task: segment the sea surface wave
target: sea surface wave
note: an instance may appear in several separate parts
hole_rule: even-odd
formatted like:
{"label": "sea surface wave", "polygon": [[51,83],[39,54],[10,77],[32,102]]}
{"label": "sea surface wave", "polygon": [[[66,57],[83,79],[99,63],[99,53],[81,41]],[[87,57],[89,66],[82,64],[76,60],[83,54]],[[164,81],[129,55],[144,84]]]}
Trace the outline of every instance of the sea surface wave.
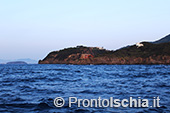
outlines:
{"label": "sea surface wave", "polygon": [[[57,112],[65,113],[69,112],[76,113],[90,113],[88,112],[99,113],[101,112],[108,113],[170,113],[170,65],[61,65],[55,64],[47,65],[36,65],[0,65],[0,112],[8,113],[12,112],[17,113],[59,113]],[[53,103],[53,100],[57,97],[62,97],[66,99],[69,97],[76,97],[82,99],[96,99],[100,97],[104,99],[108,99],[112,97],[116,99],[129,99],[130,96],[135,98],[139,97],[151,100],[152,98],[158,96],[160,97],[160,108],[122,108],[124,107],[116,108],[79,108],[75,105],[69,108],[67,99],[65,106],[61,108],[56,108]]]}

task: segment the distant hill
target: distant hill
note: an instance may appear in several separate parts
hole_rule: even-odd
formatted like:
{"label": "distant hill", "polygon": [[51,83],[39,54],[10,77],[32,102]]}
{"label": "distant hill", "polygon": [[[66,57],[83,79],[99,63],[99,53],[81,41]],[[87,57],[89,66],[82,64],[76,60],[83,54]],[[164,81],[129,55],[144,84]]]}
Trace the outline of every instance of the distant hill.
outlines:
{"label": "distant hill", "polygon": [[16,61],[20,61],[27,62],[29,64],[37,64],[38,62],[38,61],[28,58],[24,58],[26,59],[10,59],[8,60],[0,59],[0,64],[6,64],[8,62]]}
{"label": "distant hill", "polygon": [[161,39],[154,42],[152,43],[157,44],[170,42],[170,34],[162,38]]}
{"label": "distant hill", "polygon": [[20,61],[15,61],[11,62],[7,62],[6,64],[28,64],[26,62]]}
{"label": "distant hill", "polygon": [[38,62],[38,61],[28,58],[24,58],[26,59],[17,59],[17,61],[23,61],[28,63],[29,64],[37,64]]}

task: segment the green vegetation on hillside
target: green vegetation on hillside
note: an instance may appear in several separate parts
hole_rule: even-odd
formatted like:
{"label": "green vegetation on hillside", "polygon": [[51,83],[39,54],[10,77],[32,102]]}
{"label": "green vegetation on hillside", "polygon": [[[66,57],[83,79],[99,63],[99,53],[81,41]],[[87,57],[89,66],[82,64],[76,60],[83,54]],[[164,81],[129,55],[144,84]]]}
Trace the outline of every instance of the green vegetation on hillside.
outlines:
{"label": "green vegetation on hillside", "polygon": [[118,57],[140,57],[145,58],[151,56],[166,55],[170,55],[170,42],[168,43],[154,44],[146,42],[141,43],[145,45],[142,47],[137,48],[137,46],[136,45],[130,46],[126,48],[121,49],[114,52],[113,54]]}

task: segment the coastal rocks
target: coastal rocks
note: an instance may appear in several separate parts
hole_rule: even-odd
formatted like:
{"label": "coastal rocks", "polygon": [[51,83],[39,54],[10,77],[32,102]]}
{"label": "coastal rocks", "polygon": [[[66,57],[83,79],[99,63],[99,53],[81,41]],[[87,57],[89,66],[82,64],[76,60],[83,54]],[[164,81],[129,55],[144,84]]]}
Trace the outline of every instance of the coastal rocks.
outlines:
{"label": "coastal rocks", "polygon": [[133,57],[126,58],[122,58],[114,57],[116,58],[102,57],[95,58],[83,59],[69,60],[65,61],[53,60],[39,61],[39,64],[68,64],[83,65],[88,65],[92,64],[96,65],[105,64],[111,65],[116,64],[126,65],[137,64],[170,64],[170,56],[156,56],[158,57],[153,57],[145,58],[137,57],[131,58]]}

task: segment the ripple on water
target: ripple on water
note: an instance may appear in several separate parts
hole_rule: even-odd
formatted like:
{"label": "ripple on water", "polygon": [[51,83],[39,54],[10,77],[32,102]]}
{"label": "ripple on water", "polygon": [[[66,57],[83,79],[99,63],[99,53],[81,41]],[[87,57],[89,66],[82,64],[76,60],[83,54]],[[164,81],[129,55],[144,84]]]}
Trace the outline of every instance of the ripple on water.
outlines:
{"label": "ripple on water", "polygon": [[[61,113],[70,112],[78,112],[83,113],[96,112],[104,112],[106,113],[115,112],[121,113],[121,112],[156,113],[169,113],[170,111],[170,89],[169,91],[170,85],[170,66],[166,65],[102,65],[81,65],[83,66],[75,65],[18,65],[0,65],[0,112],[27,112],[31,113],[38,112],[63,112]],[[77,108],[76,104],[69,108],[67,104],[63,108],[57,109],[53,104],[53,99],[60,96],[67,98],[73,96],[81,98],[86,98],[97,99],[99,96],[105,98],[109,98],[111,97],[123,99],[124,98],[128,99],[131,96],[136,97],[142,97],[147,99],[151,99],[155,96],[159,96],[161,99],[161,108],[137,108],[139,109],[131,108]],[[68,104],[68,101],[65,102]]]}

